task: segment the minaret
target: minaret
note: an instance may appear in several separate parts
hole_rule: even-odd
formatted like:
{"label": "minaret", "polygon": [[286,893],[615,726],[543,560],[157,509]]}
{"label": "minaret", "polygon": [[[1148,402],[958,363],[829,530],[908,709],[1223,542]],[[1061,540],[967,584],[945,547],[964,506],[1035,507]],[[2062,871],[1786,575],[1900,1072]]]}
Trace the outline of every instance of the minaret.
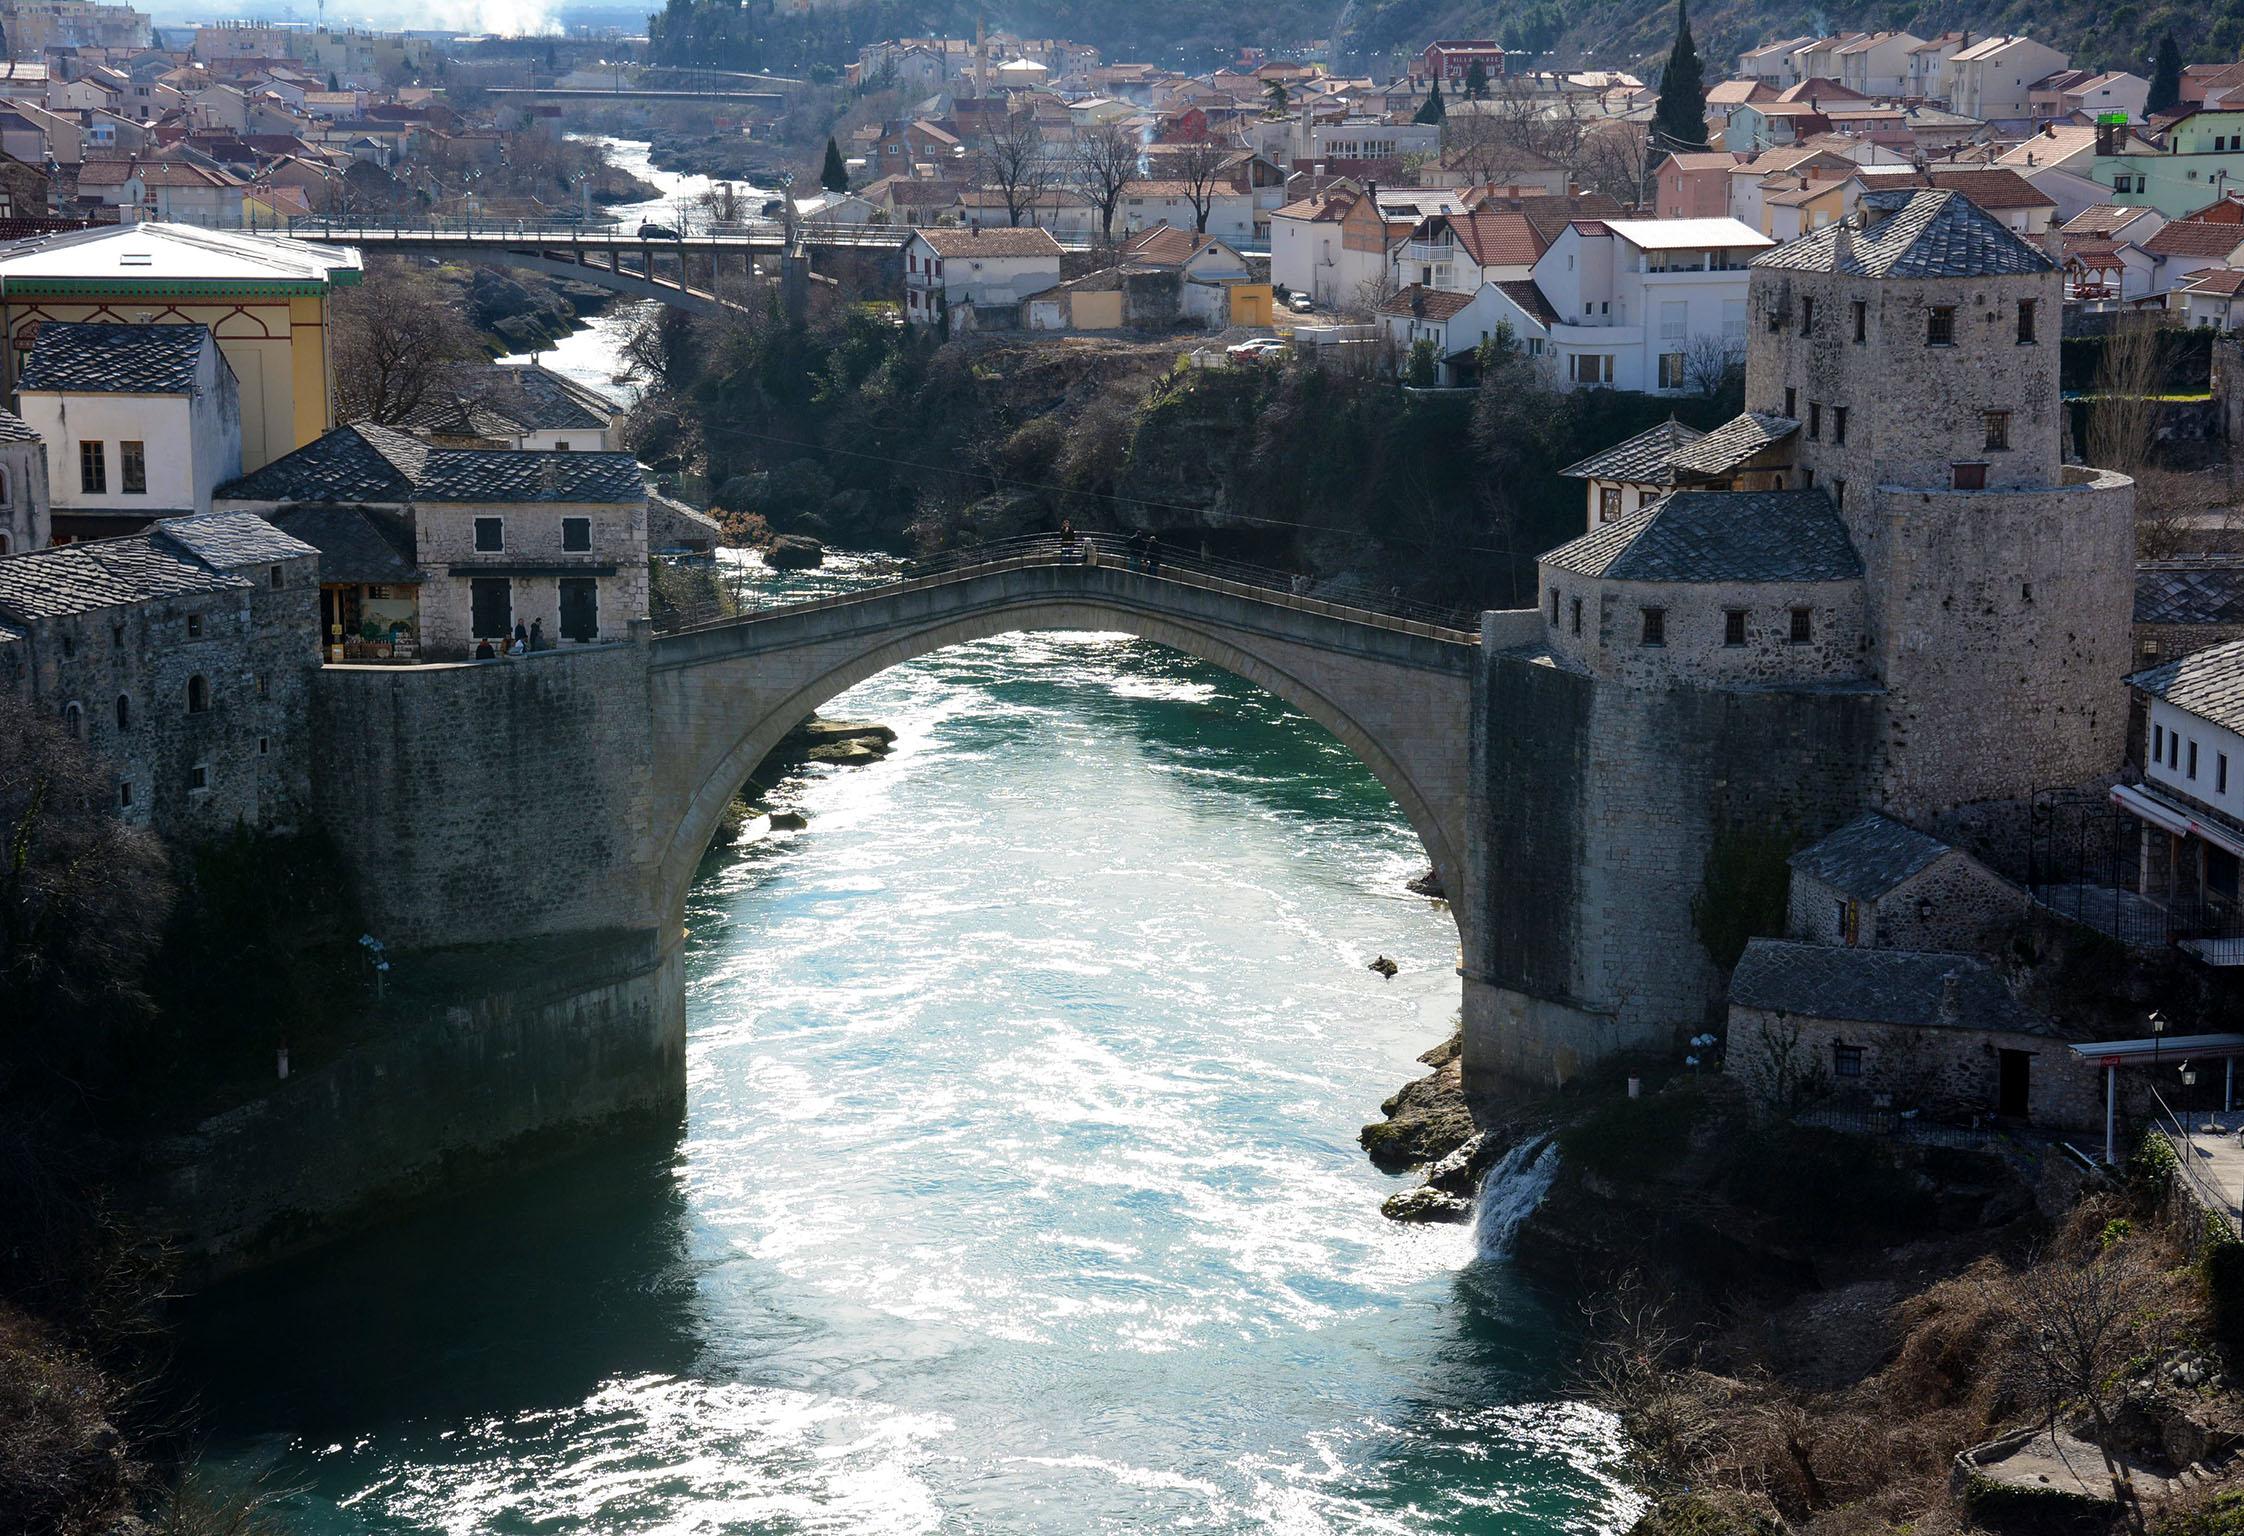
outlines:
{"label": "minaret", "polygon": [[979,99],[987,99],[987,53],[985,27],[985,18],[978,13],[976,27],[975,95]]}

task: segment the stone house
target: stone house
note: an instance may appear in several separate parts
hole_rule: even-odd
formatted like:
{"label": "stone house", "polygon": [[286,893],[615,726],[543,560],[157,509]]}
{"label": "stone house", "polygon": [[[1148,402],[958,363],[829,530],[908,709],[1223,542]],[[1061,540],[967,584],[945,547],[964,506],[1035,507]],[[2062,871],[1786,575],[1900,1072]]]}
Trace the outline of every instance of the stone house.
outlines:
{"label": "stone house", "polygon": [[2088,1130],[2103,1124],[2104,1092],[2100,1072],[2074,1055],[2052,1025],[2025,1009],[1986,964],[1964,954],[1830,947],[1769,939],[1751,940],[1732,976],[1724,1070],[1772,1105],[1790,1109],[1820,1102],[1846,1108],[1929,1112],[1941,1118],[1997,1119],[2055,1130]]}
{"label": "stone house", "polygon": [[392,513],[411,525],[413,567],[421,573],[412,620],[416,654],[432,659],[466,657],[482,639],[501,641],[518,627],[538,626],[544,645],[603,643],[623,639],[629,623],[648,616],[648,496],[642,474],[629,453],[445,449],[390,429],[365,424],[344,428],[219,489],[220,506],[272,515],[308,507],[357,507]]}
{"label": "stone house", "polygon": [[171,837],[213,836],[239,823],[271,831],[294,827],[309,805],[309,678],[316,659],[316,550],[251,515],[206,513],[167,519],[140,532],[0,557],[0,685],[52,709],[114,769],[118,811]]}
{"label": "stone house", "polygon": [[1894,949],[1988,951],[1998,946],[2003,932],[2027,915],[2027,894],[1963,851],[1874,811],[1854,820],[1792,856],[1787,932],[1796,940],[1830,946]]}
{"label": "stone house", "polygon": [[619,447],[618,411],[613,401],[578,383],[533,361],[527,364],[477,362],[456,364],[443,370],[436,385],[403,425],[438,446],[567,451],[609,451]]}
{"label": "stone house", "polygon": [[240,473],[242,432],[236,377],[205,325],[144,325],[51,321],[43,323],[17,381],[18,407],[26,424],[48,444],[60,469],[51,490],[55,538],[102,537],[139,528],[151,519],[209,510],[216,486]]}
{"label": "stone house", "polygon": [[1666,422],[1558,471],[1562,477],[1585,480],[1587,488],[1585,532],[1618,520],[1624,513],[1644,510],[1676,485],[1672,454],[1706,435],[1670,417]]}
{"label": "stone house", "polygon": [[1011,324],[1024,300],[1059,282],[1063,249],[1049,231],[1039,228],[941,230],[917,229],[905,249],[905,315],[908,323],[932,325],[947,319],[955,330],[987,323]]}
{"label": "stone house", "polygon": [[2147,667],[2244,637],[2244,554],[2212,554],[2138,563],[2133,618],[2134,653],[2140,666]]}

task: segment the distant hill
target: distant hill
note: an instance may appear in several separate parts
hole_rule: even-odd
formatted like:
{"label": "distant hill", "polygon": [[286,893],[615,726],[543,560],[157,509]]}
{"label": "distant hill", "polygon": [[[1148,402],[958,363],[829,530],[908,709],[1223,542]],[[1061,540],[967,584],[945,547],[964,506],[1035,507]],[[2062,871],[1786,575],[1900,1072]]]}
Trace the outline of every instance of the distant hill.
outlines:
{"label": "distant hill", "polygon": [[[1262,46],[1278,57],[1310,40],[1338,36],[1342,68],[1354,60],[1393,60],[1437,37],[1493,36],[1507,47],[1548,56],[1550,63],[1654,71],[1673,37],[1674,0],[1265,0],[1245,6],[1221,0],[1008,0],[986,7],[968,0],[811,0],[672,0],[649,21],[657,56],[666,62],[698,61],[727,67],[793,70],[834,61],[868,42],[899,35],[972,36],[976,20],[1029,36],[1064,36],[1098,45],[1110,59],[1140,60],[1196,71],[1227,61],[1242,46]],[[1740,51],[1777,37],[1846,28],[1908,30],[1924,36],[1968,26],[1975,33],[2022,31],[2071,53],[2076,66],[2148,71],[2161,33],[2171,29],[2190,63],[2228,62],[2244,54],[2244,0],[2122,0],[2116,5],[2087,0],[1900,0],[1875,8],[1834,10],[1800,0],[1704,0],[1693,5],[1692,22],[1710,81],[1729,75]]]}

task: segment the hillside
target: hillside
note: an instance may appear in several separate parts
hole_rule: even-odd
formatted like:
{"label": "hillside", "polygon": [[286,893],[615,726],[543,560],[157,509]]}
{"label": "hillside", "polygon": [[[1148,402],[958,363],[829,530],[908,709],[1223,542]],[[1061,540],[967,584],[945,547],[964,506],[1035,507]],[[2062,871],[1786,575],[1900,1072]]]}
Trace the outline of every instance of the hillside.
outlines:
{"label": "hillside", "polygon": [[[1245,45],[1280,53],[1306,39],[1328,37],[1343,20],[1341,64],[1391,60],[1438,36],[1494,36],[1511,48],[1550,52],[1553,62],[1639,69],[1655,68],[1673,32],[1674,0],[1327,0],[1270,0],[1253,7],[1227,6],[1212,0],[1137,0],[1124,7],[1093,0],[1018,0],[985,9],[964,0],[873,0],[799,8],[779,0],[674,0],[649,21],[656,55],[667,61],[699,60],[737,67],[799,69],[848,57],[864,43],[898,35],[972,35],[977,18],[1026,36],[1066,36],[1096,44],[1112,59],[1141,59],[1196,71],[1220,63]],[[1712,79],[1728,73],[1739,50],[1773,38],[1837,28],[1905,28],[1927,37],[1943,30],[2024,31],[2070,51],[2077,66],[2149,71],[2148,59],[2162,33],[2171,29],[2192,62],[2228,61],[2244,53],[2244,0],[2215,0],[2200,8],[2170,0],[2125,0],[2107,12],[2086,0],[1907,0],[1834,12],[1805,0],[1706,0],[1692,9],[1693,24]]]}

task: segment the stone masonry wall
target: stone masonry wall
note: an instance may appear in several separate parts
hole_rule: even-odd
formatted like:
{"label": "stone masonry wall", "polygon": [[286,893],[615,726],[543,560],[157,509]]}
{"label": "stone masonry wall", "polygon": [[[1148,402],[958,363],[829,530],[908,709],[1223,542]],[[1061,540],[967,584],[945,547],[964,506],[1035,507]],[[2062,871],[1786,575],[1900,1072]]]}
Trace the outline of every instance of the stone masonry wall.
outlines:
{"label": "stone masonry wall", "polygon": [[[1983,953],[2000,946],[2008,932],[2027,915],[2030,902],[2024,891],[1966,855],[1954,852],[1939,859],[1874,902],[1858,903],[1856,945],[1865,948]],[[1845,898],[1838,890],[1795,869],[1791,883],[1789,937],[1805,942],[1834,945],[1846,943],[1837,908]],[[1931,917],[1921,916],[1920,907],[1929,902]]]}
{"label": "stone masonry wall", "polygon": [[643,625],[630,643],[547,652],[507,663],[417,667],[329,666],[315,672],[312,700],[313,778],[318,814],[355,870],[372,932],[394,946],[453,945],[580,929],[635,929],[651,925],[655,909],[645,868],[649,831],[649,706]]}
{"label": "stone masonry wall", "polygon": [[[419,504],[414,510],[417,559],[429,577],[420,594],[423,654],[435,658],[464,658],[473,651],[470,580],[476,575],[507,576],[512,582],[512,625],[541,621],[545,640],[559,643],[558,573],[581,567],[588,576],[598,569],[598,625],[602,640],[621,640],[630,621],[648,614],[647,515],[644,502],[625,504],[514,504],[503,507]],[[473,526],[478,517],[501,517],[503,551],[476,551]],[[589,520],[590,552],[564,551],[562,521],[573,518]]]}
{"label": "stone masonry wall", "polygon": [[[1676,681],[1743,687],[1837,681],[1861,677],[1865,661],[1864,596],[1861,582],[1803,583],[1652,583],[1600,581],[1545,567],[1541,574],[1547,622],[1552,592],[1558,595],[1559,622],[1547,626],[1553,653],[1599,677],[1652,687]],[[1664,613],[1664,644],[1644,644],[1644,610],[1657,607]],[[1798,644],[1791,639],[1791,613],[1796,607],[1809,610],[1811,638]],[[1746,615],[1745,643],[1727,644],[1727,613],[1734,610]],[[1577,597],[1583,602],[1583,634],[1572,633],[1572,604]]]}
{"label": "stone masonry wall", "polygon": [[1878,697],[1873,691],[1845,688],[1764,689],[1641,688],[1592,680],[1515,650],[1486,658],[1474,734],[1472,821],[1481,921],[1466,924],[1466,1068],[1474,1091],[1563,1080],[1586,1061],[1664,1042],[1717,1016],[1725,983],[1698,938],[1690,908],[1706,879],[1708,856],[1723,829],[1775,829],[1795,848],[1834,828],[1868,804],[1878,756]]}
{"label": "stone masonry wall", "polygon": [[[1806,1076],[1823,1088],[1822,1101],[1848,1107],[1870,1107],[1874,1097],[1885,1097],[1893,1109],[1982,1107],[1990,1113],[1998,1100],[2000,1050],[2015,1050],[2029,1053],[2028,1106],[2030,1121],[2044,1129],[2085,1131],[2102,1128],[2105,1088],[2101,1069],[2076,1057],[2063,1041],[2048,1036],[1950,1027],[1918,1027],[1806,1018],[1735,1006],[1730,1011],[1724,1071],[1772,1103],[1780,1096],[1787,1063],[1795,1081]],[[1853,1079],[1832,1077],[1835,1044],[1862,1048],[1862,1075]]]}

